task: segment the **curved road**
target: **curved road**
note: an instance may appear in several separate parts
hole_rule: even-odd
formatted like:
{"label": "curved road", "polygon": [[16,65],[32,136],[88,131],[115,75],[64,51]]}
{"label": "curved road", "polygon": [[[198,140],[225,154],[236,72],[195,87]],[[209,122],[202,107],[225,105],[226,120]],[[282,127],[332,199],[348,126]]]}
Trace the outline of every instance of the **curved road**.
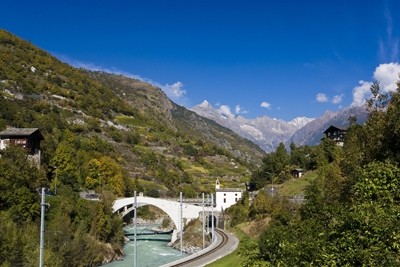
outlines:
{"label": "curved road", "polygon": [[189,256],[177,261],[161,266],[164,267],[173,267],[177,266],[192,267],[197,267],[204,266],[213,262],[233,252],[237,247],[239,243],[238,239],[233,235],[226,231],[221,229],[216,229],[216,241],[204,250]]}

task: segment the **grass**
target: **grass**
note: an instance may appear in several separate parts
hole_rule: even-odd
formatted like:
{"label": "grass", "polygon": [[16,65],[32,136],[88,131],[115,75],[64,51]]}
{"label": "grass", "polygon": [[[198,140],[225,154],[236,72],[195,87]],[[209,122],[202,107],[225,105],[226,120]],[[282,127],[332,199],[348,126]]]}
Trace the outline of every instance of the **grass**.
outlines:
{"label": "grass", "polygon": [[[208,265],[205,266],[210,267],[227,267],[242,266],[242,260],[240,256],[238,251],[240,250],[238,248],[230,254]],[[235,231],[235,233],[239,239],[239,247],[241,242],[244,236],[244,233],[240,231]]]}
{"label": "grass", "polygon": [[307,173],[300,178],[294,179],[287,181],[283,184],[281,186],[279,189],[279,193],[284,196],[294,196],[304,194],[304,191],[307,185],[309,185],[311,181],[317,178],[317,173],[314,171]]}
{"label": "grass", "polygon": [[209,267],[227,267],[242,266],[242,263],[240,255],[238,254],[238,250],[237,248],[234,252],[206,266]]}
{"label": "grass", "polygon": [[158,190],[167,190],[167,188],[163,185],[161,185],[157,182],[144,180],[142,179],[138,179],[139,184],[143,187],[144,190],[149,190],[153,189]]}
{"label": "grass", "polygon": [[204,169],[206,168],[200,166],[196,166],[192,165],[191,167],[190,165],[190,168],[185,170],[187,173],[192,174],[207,174],[208,172],[208,170]]}
{"label": "grass", "polygon": [[239,255],[239,251],[245,249],[249,247],[249,242],[253,242],[258,239],[259,236],[264,230],[268,225],[270,221],[270,218],[265,218],[263,219],[257,220],[250,222],[246,222],[238,225],[233,229],[235,234],[239,240],[239,245],[235,251],[228,255],[206,266],[209,267],[227,267],[242,266],[244,262],[243,257]]}

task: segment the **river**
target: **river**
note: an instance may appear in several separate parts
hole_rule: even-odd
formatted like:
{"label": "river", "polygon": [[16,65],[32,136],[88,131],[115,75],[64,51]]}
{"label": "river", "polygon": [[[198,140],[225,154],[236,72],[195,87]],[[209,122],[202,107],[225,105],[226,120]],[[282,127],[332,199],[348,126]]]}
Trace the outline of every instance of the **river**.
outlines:
{"label": "river", "polygon": [[[167,245],[170,242],[165,240],[171,240],[171,234],[139,235],[142,233],[150,233],[149,229],[158,227],[158,225],[141,225],[137,227],[138,238],[137,244],[138,248],[137,253],[138,257],[137,261],[138,267],[153,267],[160,266],[179,259],[189,255],[187,254],[181,254],[181,252]],[[107,267],[130,267],[134,266],[134,235],[127,237],[133,240],[126,243],[124,247],[125,257],[123,261],[115,261],[109,264],[103,265]],[[124,228],[125,234],[134,234],[134,228],[129,226]],[[143,239],[157,239],[157,241],[151,240],[140,240]]]}

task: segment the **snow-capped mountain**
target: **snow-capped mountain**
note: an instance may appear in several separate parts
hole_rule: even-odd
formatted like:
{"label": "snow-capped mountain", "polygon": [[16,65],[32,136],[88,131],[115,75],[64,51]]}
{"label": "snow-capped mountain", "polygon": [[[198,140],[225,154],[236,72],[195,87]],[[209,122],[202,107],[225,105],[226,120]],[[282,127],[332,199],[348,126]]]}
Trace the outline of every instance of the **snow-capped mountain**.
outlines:
{"label": "snow-capped mountain", "polygon": [[309,118],[302,116],[304,117],[297,117],[290,121],[288,123],[295,126],[300,128],[302,127],[311,121],[315,120],[310,118]]}
{"label": "snow-capped mountain", "polygon": [[241,116],[236,116],[228,112],[225,112],[220,109],[216,109],[206,101],[192,108],[191,110],[202,116],[215,121],[221,125],[230,129],[243,137],[252,141],[258,145],[264,150],[268,152],[274,151],[280,142],[286,143],[296,131],[303,127],[304,125],[313,120],[312,118],[300,117],[288,122],[281,120],[271,118],[267,116],[260,117],[253,119],[248,119]]}
{"label": "snow-capped mountain", "polygon": [[335,112],[328,111],[320,117],[315,119],[304,117],[298,117],[288,122],[282,120],[271,118],[267,116],[260,117],[253,119],[248,119],[241,116],[236,116],[229,112],[222,109],[216,109],[206,101],[192,108],[191,110],[202,116],[212,120],[223,126],[228,128],[245,138],[255,143],[266,152],[270,152],[274,151],[281,141],[287,145],[292,142],[299,146],[306,145],[317,145],[320,141],[324,132],[330,125],[343,126],[348,125],[348,120],[350,116],[356,116],[359,124],[365,122],[367,117],[367,112],[365,107],[351,107]]}

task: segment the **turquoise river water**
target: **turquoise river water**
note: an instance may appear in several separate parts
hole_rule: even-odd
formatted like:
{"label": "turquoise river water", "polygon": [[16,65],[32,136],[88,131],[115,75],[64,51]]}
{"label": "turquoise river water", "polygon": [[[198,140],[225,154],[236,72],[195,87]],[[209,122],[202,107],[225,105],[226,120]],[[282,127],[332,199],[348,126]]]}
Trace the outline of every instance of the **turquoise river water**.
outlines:
{"label": "turquoise river water", "polygon": [[[171,234],[139,235],[142,233],[150,233],[149,229],[157,227],[157,225],[140,225],[137,229],[138,236],[137,247],[138,245],[137,254],[138,256],[137,261],[138,267],[155,267],[163,265],[167,263],[172,262],[188,255],[189,254],[181,254],[181,252],[167,245],[171,238]],[[134,235],[127,237],[133,241],[126,243],[124,247],[125,257],[123,261],[117,261],[104,265],[106,267],[130,267],[134,266]],[[126,234],[134,234],[134,227],[125,227],[124,230]],[[155,240],[147,240],[149,239],[157,239]],[[148,239],[146,240],[140,240],[142,239]]]}

